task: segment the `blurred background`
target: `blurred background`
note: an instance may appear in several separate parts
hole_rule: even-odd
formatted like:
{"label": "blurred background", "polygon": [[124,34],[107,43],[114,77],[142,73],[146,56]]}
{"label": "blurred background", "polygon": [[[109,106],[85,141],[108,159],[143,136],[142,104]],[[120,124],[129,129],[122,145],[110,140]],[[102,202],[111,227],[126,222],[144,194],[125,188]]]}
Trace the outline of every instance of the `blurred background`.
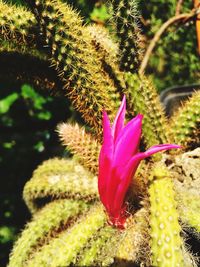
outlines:
{"label": "blurred background", "polygon": [[[24,226],[30,215],[22,199],[22,194],[23,188],[26,182],[31,176],[34,169],[43,161],[52,157],[67,155],[69,154],[61,145],[55,130],[57,123],[68,120],[80,120],[79,116],[73,109],[67,99],[61,96],[55,96],[50,92],[36,89],[27,84],[22,84],[13,80],[6,82],[0,81],[0,176],[1,180],[0,195],[0,266],[5,266],[8,260],[8,256],[13,243],[20,231]],[[199,83],[200,73],[199,54],[198,56],[195,22],[193,19],[181,25],[176,25],[170,28],[162,37],[159,41],[151,57],[146,71],[152,78],[159,92],[169,87],[187,85]],[[174,0],[154,0],[148,1],[142,0],[138,0],[138,8],[140,15],[141,28],[143,35],[144,50],[149,42],[164,22],[175,15],[178,1]],[[72,1],[67,1],[80,11],[86,23],[94,22],[109,27],[110,17],[109,11],[106,7],[104,1],[86,0],[74,0]],[[193,1],[182,1],[181,12],[189,12],[193,7]],[[6,1],[19,5],[25,5],[25,1]]]}

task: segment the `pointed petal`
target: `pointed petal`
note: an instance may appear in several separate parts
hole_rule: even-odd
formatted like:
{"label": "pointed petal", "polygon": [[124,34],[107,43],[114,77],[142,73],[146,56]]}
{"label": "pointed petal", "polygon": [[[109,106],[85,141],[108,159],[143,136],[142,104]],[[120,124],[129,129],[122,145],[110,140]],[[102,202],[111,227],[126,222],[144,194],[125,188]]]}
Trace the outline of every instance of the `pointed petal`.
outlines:
{"label": "pointed petal", "polygon": [[126,108],[126,99],[125,94],[122,101],[122,102],[115,118],[112,128],[112,134],[114,138],[115,141],[117,137],[122,129],[124,125],[125,116]]}
{"label": "pointed petal", "polygon": [[124,169],[123,175],[121,177],[121,181],[119,185],[115,196],[114,205],[114,210],[119,210],[122,208],[124,201],[124,199],[128,189],[131,182],[131,180],[134,175],[141,160],[150,156],[158,152],[165,150],[180,148],[181,148],[181,146],[173,144],[161,144],[163,145],[159,145],[153,146],[145,152],[138,153],[134,156],[133,156]]}
{"label": "pointed petal", "polygon": [[106,196],[107,186],[107,182],[110,176],[111,172],[111,168],[112,162],[111,164],[111,159],[110,159],[104,154],[102,150],[101,150],[99,158],[99,167],[98,184],[98,189],[100,197],[101,200],[105,207],[107,204]]}
{"label": "pointed petal", "polygon": [[123,168],[124,166],[135,153],[137,153],[138,148],[140,140],[142,128],[142,120],[143,116],[139,114],[126,125],[122,130],[116,141],[115,146],[114,156],[113,161],[114,159],[113,165],[116,166],[120,166]]}
{"label": "pointed petal", "polygon": [[103,143],[102,148],[103,152],[101,152],[105,154],[110,158],[112,158],[113,152],[113,137],[112,135],[110,123],[107,113],[104,110],[103,115]]}

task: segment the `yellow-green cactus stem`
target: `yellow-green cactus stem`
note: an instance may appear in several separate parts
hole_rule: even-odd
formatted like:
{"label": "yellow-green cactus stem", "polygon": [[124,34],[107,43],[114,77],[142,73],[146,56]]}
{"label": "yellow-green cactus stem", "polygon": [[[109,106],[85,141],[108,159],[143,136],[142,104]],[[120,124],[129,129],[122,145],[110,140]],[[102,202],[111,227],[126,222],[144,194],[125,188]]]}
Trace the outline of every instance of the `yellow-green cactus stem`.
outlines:
{"label": "yellow-green cactus stem", "polygon": [[117,35],[119,38],[119,47],[121,60],[120,61],[120,66],[121,70],[125,71],[129,71],[132,73],[137,72],[138,67],[141,60],[141,47],[139,21],[138,17],[139,15],[137,9],[136,0],[112,0],[113,12],[113,19],[116,23],[116,27]]}
{"label": "yellow-green cactus stem", "polygon": [[175,142],[182,145],[185,149],[187,148],[198,146],[200,142],[200,106],[199,107],[200,99],[200,91],[197,91],[191,96],[189,100],[185,102],[185,104],[181,107],[179,109],[173,116],[171,120],[171,126],[170,124],[171,134],[174,141]]}
{"label": "yellow-green cactus stem", "polygon": [[74,154],[75,154],[79,162],[93,173],[96,174],[98,173],[98,160],[100,148],[100,144],[89,134],[85,132],[84,128],[79,128],[81,127],[77,124],[73,125],[68,123],[63,123],[59,125],[58,126],[58,132],[63,145],[67,146],[68,149]]}
{"label": "yellow-green cactus stem", "polygon": [[184,266],[184,260],[182,248],[183,246],[183,241],[181,237],[181,228],[178,219],[177,204],[175,200],[175,193],[173,187],[173,183],[167,170],[164,168],[157,166],[153,171],[153,180],[149,188],[150,214],[150,232],[151,240],[150,244],[151,248],[151,256],[152,266],[163,267],[173,267]]}
{"label": "yellow-green cactus stem", "polygon": [[82,18],[71,7],[59,0],[37,1],[29,0],[30,3],[38,21],[40,29],[43,34],[41,37],[48,47],[52,63],[57,69],[61,79],[64,81],[64,86],[67,95],[73,103],[75,108],[80,111],[83,117],[90,125],[94,127],[94,131],[99,133],[101,132],[102,110],[106,109],[113,117],[120,103],[119,95],[113,83],[108,75],[103,71],[101,61],[99,55],[93,46],[92,42],[92,38],[86,26],[83,26]]}
{"label": "yellow-green cactus stem", "polygon": [[23,195],[25,201],[31,212],[35,212],[41,206],[53,199],[69,198],[74,199],[84,199],[90,201],[98,198],[97,182],[97,178],[82,167],[82,166],[72,159],[60,159],[57,158],[46,161],[41,165],[34,171],[33,176],[30,181],[27,182],[24,188]]}
{"label": "yellow-green cactus stem", "polygon": [[87,28],[93,39],[92,42],[93,45],[98,54],[99,54],[102,65],[103,70],[105,71],[113,82],[118,91],[121,92],[126,88],[126,86],[124,78],[124,74],[119,68],[119,49],[117,44],[113,42],[113,41],[110,37],[107,30],[103,27],[99,25],[89,25]]}
{"label": "yellow-green cactus stem", "polygon": [[80,266],[101,266],[108,262],[110,263],[114,262],[115,251],[115,247],[117,247],[117,243],[114,244],[115,245],[112,249],[112,254],[108,253],[108,250],[105,254],[104,247],[106,246],[106,242],[107,243],[111,244],[113,237],[115,237],[116,243],[118,240],[116,236],[118,236],[118,230],[117,230],[110,226],[105,226],[97,233],[97,237],[89,243],[88,247],[86,247],[84,252],[80,255],[81,257],[80,261],[78,261],[77,265]]}
{"label": "yellow-green cactus stem", "polygon": [[77,261],[86,246],[88,246],[88,242],[92,242],[93,239],[95,239],[98,232],[105,224],[106,218],[104,211],[101,205],[96,205],[90,209],[87,215],[84,214],[82,218],[70,228],[66,230],[65,229],[54,238],[50,239],[48,244],[44,245],[37,249],[28,262],[27,260],[25,267],[47,266],[51,267],[70,266],[70,264],[74,264],[76,266]]}
{"label": "yellow-green cactus stem", "polygon": [[151,82],[148,78],[142,75],[140,76],[136,74],[131,74],[126,74],[126,79],[128,86],[126,92],[128,100],[128,104],[130,105],[130,109],[136,114],[140,113],[144,115],[143,124],[143,133],[145,144],[149,147],[156,144],[165,143],[170,143],[170,139],[168,133],[166,120],[163,109],[156,91]]}
{"label": "yellow-green cactus stem", "polygon": [[34,31],[36,22],[33,14],[24,7],[17,7],[13,5],[9,5],[1,0],[0,1],[0,34],[1,38],[0,39],[6,40],[10,40],[15,43],[20,44],[20,43],[24,44],[25,40],[31,47],[31,44],[35,46],[36,46],[35,39]]}
{"label": "yellow-green cactus stem", "polygon": [[64,199],[62,200],[57,200],[52,202],[48,204],[35,215],[30,223],[27,224],[25,228],[20,237],[15,244],[10,258],[9,267],[17,267],[26,266],[25,262],[31,255],[38,246],[40,247],[51,235],[51,233],[58,231],[60,227],[67,227],[68,223],[70,225],[73,220],[76,220],[77,216],[82,213],[85,212],[88,207],[88,205],[81,201],[72,201]]}

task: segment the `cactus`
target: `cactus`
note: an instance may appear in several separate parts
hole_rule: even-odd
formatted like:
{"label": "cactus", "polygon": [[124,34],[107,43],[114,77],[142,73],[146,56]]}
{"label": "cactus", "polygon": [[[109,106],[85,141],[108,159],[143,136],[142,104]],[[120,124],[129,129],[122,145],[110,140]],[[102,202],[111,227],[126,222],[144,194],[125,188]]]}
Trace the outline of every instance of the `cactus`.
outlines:
{"label": "cactus", "polygon": [[120,66],[121,70],[133,73],[137,72],[138,67],[141,59],[141,49],[140,32],[137,7],[135,0],[125,1],[127,0],[114,0],[113,3],[113,19],[116,24],[116,29],[117,35],[119,39],[119,47],[121,59],[120,60]]}
{"label": "cactus", "polygon": [[78,156],[78,159],[83,166],[89,169],[92,173],[97,174],[98,170],[98,158],[100,149],[100,145],[91,135],[86,133],[84,129],[79,127],[78,124],[74,125],[68,124],[63,123],[58,126],[58,132],[63,145],[67,146],[67,147],[71,152],[77,156]]}
{"label": "cactus", "polygon": [[167,129],[167,121],[164,114],[162,107],[155,89],[153,85],[149,79],[143,75],[131,74],[126,74],[126,79],[128,86],[126,91],[129,101],[130,108],[133,109],[135,114],[140,113],[144,115],[143,132],[145,144],[149,147],[158,143],[166,143],[170,142],[169,135]]}
{"label": "cactus", "polygon": [[[33,217],[16,242],[10,257],[9,267],[53,266],[133,266],[137,264],[144,266],[197,266],[191,252],[185,249],[184,231],[185,227],[199,235],[199,195],[186,185],[184,189],[177,184],[184,177],[174,169],[179,168],[175,154],[160,156],[143,163],[136,174],[128,191],[125,204],[128,218],[123,230],[115,228],[109,224],[105,211],[99,201],[97,186],[98,160],[102,127],[102,111],[106,110],[113,119],[123,93],[128,97],[128,118],[139,113],[144,114],[143,133],[144,141],[140,147],[172,142],[179,143],[184,146],[181,152],[199,145],[199,92],[195,93],[191,99],[175,114],[171,121],[165,118],[156,90],[148,77],[137,73],[141,55],[136,6],[134,1],[112,0],[113,16],[116,22],[118,41],[113,41],[108,32],[98,26],[84,25],[78,13],[67,4],[57,0],[28,0],[32,13],[24,8],[16,7],[0,2],[0,6],[3,11],[0,15],[0,41],[2,45],[0,52],[1,65],[10,57],[14,57],[18,65],[26,60],[21,69],[17,72],[10,62],[6,67],[2,66],[1,76],[12,77],[23,80],[34,78],[32,83],[45,88],[52,88],[57,93],[62,86],[63,91],[88,124],[87,132],[77,124],[62,123],[57,127],[61,141],[74,155],[72,159],[60,159],[56,158],[46,161],[35,170],[32,177],[24,187],[23,197]],[[33,71],[27,72],[25,67],[33,61]],[[45,73],[49,65],[54,68]],[[193,185],[200,184],[197,180]],[[173,167],[168,163],[173,161]]]}
{"label": "cactus", "polygon": [[175,194],[172,181],[166,169],[161,167],[158,167],[153,170],[153,180],[149,188],[150,213],[150,224],[151,228],[150,233],[151,237],[152,265],[155,266],[184,266],[184,259],[182,250],[183,242],[180,235],[181,231],[181,226],[179,225],[178,218],[177,205],[175,199]]}
{"label": "cactus", "polygon": [[[23,266],[28,258],[31,257],[31,253],[33,248],[35,249],[40,246],[40,243],[43,242],[42,240],[46,234],[52,233],[58,231],[60,228],[71,224],[71,221],[75,219],[78,215],[84,212],[88,207],[88,205],[81,201],[72,201],[64,199],[62,200],[56,200],[48,204],[44,207],[36,214],[31,222],[27,224],[24,230],[22,235],[16,243],[15,248],[12,253],[10,260],[10,267],[15,266]],[[47,219],[50,218],[50,221]],[[48,237],[45,238],[48,239]]]}
{"label": "cactus", "polygon": [[173,116],[171,120],[171,126],[170,124],[171,132],[171,133],[174,139],[174,141],[179,143],[185,147],[189,148],[191,147],[195,148],[195,144],[199,145],[200,139],[200,134],[199,130],[200,122],[200,110],[199,106],[200,100],[200,90],[193,94],[193,95]]}
{"label": "cactus", "polygon": [[[119,96],[116,89],[108,76],[102,71],[98,53],[95,50],[92,44],[92,38],[87,28],[82,25],[82,21],[78,14],[67,5],[58,0],[53,1],[30,1],[34,11],[37,10],[36,15],[40,28],[44,35],[43,38],[48,46],[52,64],[57,68],[59,76],[65,81],[64,87],[67,91],[67,95],[75,106],[82,114],[84,119],[92,126],[96,132],[100,132],[101,113],[104,107],[112,113],[116,111],[119,104]],[[58,22],[56,28],[54,26],[54,22]]]}
{"label": "cactus", "polygon": [[45,162],[35,170],[32,178],[25,186],[23,193],[24,200],[31,211],[34,212],[50,199],[53,198],[53,199],[66,198],[66,197],[71,198],[92,200],[98,198],[97,191],[97,182],[96,177],[88,172],[81,166],[79,164],[72,160],[59,159],[55,158],[56,159],[51,159]]}

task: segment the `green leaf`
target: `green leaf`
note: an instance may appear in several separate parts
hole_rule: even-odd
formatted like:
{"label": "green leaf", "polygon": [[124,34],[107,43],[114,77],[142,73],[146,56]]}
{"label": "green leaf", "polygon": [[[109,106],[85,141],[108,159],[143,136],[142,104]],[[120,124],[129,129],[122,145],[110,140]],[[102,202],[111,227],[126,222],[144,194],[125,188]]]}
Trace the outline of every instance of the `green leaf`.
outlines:
{"label": "green leaf", "polygon": [[18,99],[19,95],[16,93],[14,93],[8,96],[3,99],[0,100],[0,114],[4,114],[8,112],[13,103]]}

